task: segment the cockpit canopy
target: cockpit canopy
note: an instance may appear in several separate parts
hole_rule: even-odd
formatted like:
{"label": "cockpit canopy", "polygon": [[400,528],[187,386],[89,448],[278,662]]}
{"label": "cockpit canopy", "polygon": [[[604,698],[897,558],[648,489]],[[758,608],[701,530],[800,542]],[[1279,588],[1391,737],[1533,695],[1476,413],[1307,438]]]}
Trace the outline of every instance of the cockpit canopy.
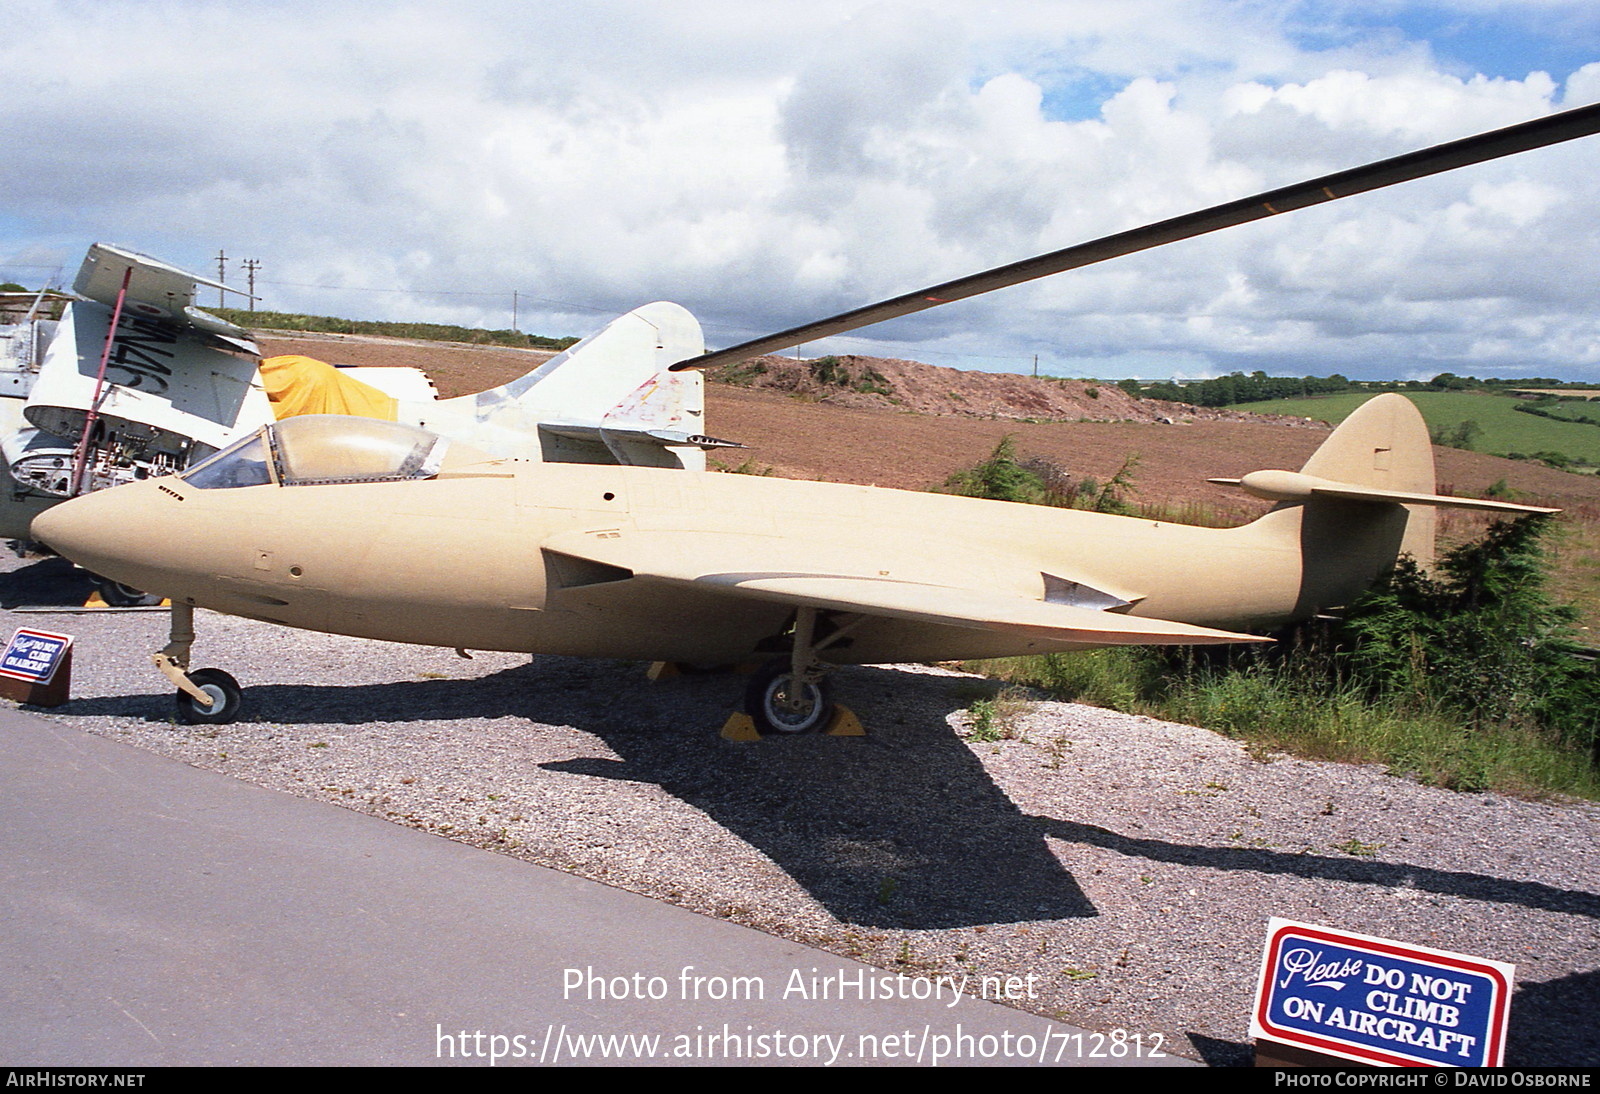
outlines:
{"label": "cockpit canopy", "polygon": [[182,475],[183,480],[199,489],[225,489],[274,483],[285,486],[402,481],[435,477],[449,444],[443,437],[418,427],[378,419],[323,415],[284,418],[227,448]]}

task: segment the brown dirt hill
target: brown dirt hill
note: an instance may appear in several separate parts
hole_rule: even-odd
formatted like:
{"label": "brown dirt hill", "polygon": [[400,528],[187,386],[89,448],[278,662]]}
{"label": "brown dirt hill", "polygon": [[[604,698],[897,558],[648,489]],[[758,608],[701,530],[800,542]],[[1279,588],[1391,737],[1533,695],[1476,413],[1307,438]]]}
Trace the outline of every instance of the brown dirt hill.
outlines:
{"label": "brown dirt hill", "polygon": [[[1114,384],[1088,379],[1062,379],[958,370],[907,360],[850,355],[803,359],[768,355],[712,371],[711,381],[740,387],[776,390],[836,406],[895,408],[923,414],[1031,421],[1119,421],[1170,424],[1174,422],[1259,420],[1262,416],[1130,396]],[[1280,417],[1285,424],[1304,425],[1307,419]]]}
{"label": "brown dirt hill", "polygon": [[[1274,422],[1304,428],[1321,429],[1321,425],[1304,418],[1254,414],[1132,397],[1113,384],[1093,380],[1041,378],[1011,374],[964,371],[907,360],[857,356],[798,359],[768,355],[713,371],[709,377],[713,384],[774,391],[833,406],[906,410],[927,415],[1020,421],[1183,423],[1203,421]],[[415,365],[430,373],[442,397],[471,393],[506,382],[553,356],[553,352],[370,336],[279,331],[257,331],[264,355],[300,353],[342,365]]]}

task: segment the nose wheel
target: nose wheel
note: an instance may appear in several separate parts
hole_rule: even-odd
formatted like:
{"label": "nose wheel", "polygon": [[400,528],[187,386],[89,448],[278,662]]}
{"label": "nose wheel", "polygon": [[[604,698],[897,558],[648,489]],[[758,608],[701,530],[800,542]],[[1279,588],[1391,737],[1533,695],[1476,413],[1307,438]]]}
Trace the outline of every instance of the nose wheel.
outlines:
{"label": "nose wheel", "polygon": [[219,669],[203,668],[187,674],[189,682],[212,701],[210,706],[203,706],[195,696],[180,688],[175,694],[176,719],[183,724],[226,724],[236,721],[243,704],[242,688],[230,674]]}
{"label": "nose wheel", "polygon": [[175,718],[181,724],[225,724],[237,721],[243,706],[242,688],[230,674],[215,667],[186,672],[194,637],[192,605],[175,600],[172,609],[168,644],[152,658],[163,674],[177,686]]}

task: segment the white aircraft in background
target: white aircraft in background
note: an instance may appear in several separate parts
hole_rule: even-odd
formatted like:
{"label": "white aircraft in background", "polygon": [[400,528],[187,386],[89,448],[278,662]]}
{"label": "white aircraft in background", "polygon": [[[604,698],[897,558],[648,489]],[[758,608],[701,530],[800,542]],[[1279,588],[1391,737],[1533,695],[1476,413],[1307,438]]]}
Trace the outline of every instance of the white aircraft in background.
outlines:
{"label": "white aircraft in background", "polygon": [[[22,322],[0,328],[0,537],[29,542],[32,520],[67,497],[177,472],[290,413],[288,403],[269,400],[262,381],[260,352],[250,332],[193,305],[200,286],[237,290],[132,250],[99,243],[90,248],[59,321],[39,316],[42,294]],[[686,310],[660,302],[636,309],[506,386],[453,399],[417,398],[432,385],[416,383],[417,369],[313,369],[294,382],[340,384],[366,394],[361,413],[421,426],[496,455],[537,461],[630,464],[704,470],[706,448],[735,446],[702,435],[703,381],[698,373],[670,373],[667,366],[705,351],[699,325]]]}

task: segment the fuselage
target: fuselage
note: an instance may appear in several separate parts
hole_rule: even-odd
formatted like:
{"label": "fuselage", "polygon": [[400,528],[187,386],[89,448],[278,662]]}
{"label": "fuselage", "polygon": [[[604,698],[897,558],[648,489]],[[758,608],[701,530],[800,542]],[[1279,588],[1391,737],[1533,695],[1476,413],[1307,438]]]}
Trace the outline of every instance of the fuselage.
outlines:
{"label": "fuselage", "polygon": [[[420,644],[634,659],[729,662],[752,654],[785,630],[792,606],[731,596],[724,590],[655,578],[664,572],[842,575],[1045,599],[1054,587],[1127,602],[1130,614],[1231,629],[1268,628],[1289,620],[1303,596],[1296,529],[1271,527],[1295,507],[1243,528],[1222,530],[1100,514],[858,486],[648,468],[501,460],[475,464],[416,481],[202,489],[180,478],[155,480],[79,498],[43,517],[38,535],[73,560],[117,581],[205,608],[302,628]],[[829,654],[829,660],[866,663],[1007,655],[1078,647],[1025,635],[873,618]]]}

